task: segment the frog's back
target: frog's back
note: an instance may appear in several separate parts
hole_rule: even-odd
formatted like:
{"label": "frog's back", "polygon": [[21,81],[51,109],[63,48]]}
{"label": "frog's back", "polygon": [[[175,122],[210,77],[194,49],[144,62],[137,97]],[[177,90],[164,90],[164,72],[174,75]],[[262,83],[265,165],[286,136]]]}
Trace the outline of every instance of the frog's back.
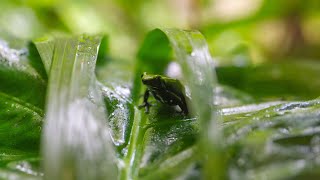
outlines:
{"label": "frog's back", "polygon": [[185,90],[184,86],[182,85],[180,81],[176,79],[170,78],[165,77],[165,82],[166,82],[165,84],[167,89],[169,89],[175,93],[176,94],[178,94],[184,96]]}
{"label": "frog's back", "polygon": [[166,84],[166,88],[173,92],[174,95],[175,93],[174,97],[170,97],[173,99],[176,98],[176,100],[175,102],[171,102],[173,106],[174,105],[178,105],[185,114],[188,114],[188,108],[186,103],[185,88],[181,83],[179,80],[170,78],[166,78],[165,80]]}

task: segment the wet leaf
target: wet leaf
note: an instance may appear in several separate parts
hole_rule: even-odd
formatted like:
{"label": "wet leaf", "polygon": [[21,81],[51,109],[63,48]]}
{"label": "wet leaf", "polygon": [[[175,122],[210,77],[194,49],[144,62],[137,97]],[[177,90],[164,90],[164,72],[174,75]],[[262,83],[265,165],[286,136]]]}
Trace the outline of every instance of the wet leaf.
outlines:
{"label": "wet leaf", "polygon": [[[3,84],[0,85],[0,110],[1,124],[0,143],[3,148],[0,163],[0,177],[5,178],[12,177],[38,179],[43,175],[55,178],[66,173],[72,178],[77,174],[87,178],[104,178],[118,171],[119,179],[190,179],[211,178],[246,179],[284,179],[315,178],[319,177],[320,127],[319,111],[320,105],[319,99],[308,100],[317,96],[319,64],[306,62],[300,63],[238,67],[217,67],[218,83],[216,80],[214,63],[210,56],[205,40],[199,32],[174,29],[156,29],[147,35],[135,59],[119,59],[109,56],[106,41],[100,36],[53,37],[35,40],[29,47],[30,57],[18,63],[13,63],[6,60],[1,61],[0,71]],[[188,105],[191,113],[187,116],[181,114],[173,107],[160,103],[151,97],[153,105],[148,115],[138,108],[142,101],[141,96],[145,90],[140,77],[143,72],[173,76],[181,81],[188,91],[186,95],[191,99]],[[44,113],[46,122],[43,133],[43,158],[39,154],[40,130]],[[39,165],[44,157],[44,173]],[[22,91],[23,87],[28,87],[31,91]],[[44,98],[48,83],[48,96]],[[105,44],[99,49],[100,43]],[[97,57],[100,62],[96,65]]]}
{"label": "wet leaf", "polygon": [[[56,38],[52,41],[47,41],[40,43],[40,47],[45,47],[39,52],[40,56],[45,54],[44,64],[51,65],[50,68],[46,112],[46,116],[43,135],[42,148],[44,156],[44,170],[46,178],[51,179],[63,179],[66,172],[72,177],[80,177],[84,179],[103,179],[107,176],[112,177],[117,177],[116,169],[114,160],[113,149],[110,144],[109,131],[106,125],[105,112],[105,107],[102,100],[102,94],[97,83],[94,72],[101,36],[89,36],[83,35],[78,37],[62,37]],[[54,51],[50,48],[53,43]],[[38,44],[37,48],[41,49]]]}
{"label": "wet leaf", "polygon": [[39,153],[41,130],[44,114],[45,94],[47,81],[33,68],[24,50],[11,49],[7,44],[1,41],[0,44],[0,96],[0,177],[3,179],[14,179],[13,177],[17,178],[36,179],[41,177],[41,170],[37,169],[33,171],[36,174],[30,174],[27,172],[31,166],[22,169],[12,164],[15,162],[22,161],[26,162],[31,158],[39,158]]}

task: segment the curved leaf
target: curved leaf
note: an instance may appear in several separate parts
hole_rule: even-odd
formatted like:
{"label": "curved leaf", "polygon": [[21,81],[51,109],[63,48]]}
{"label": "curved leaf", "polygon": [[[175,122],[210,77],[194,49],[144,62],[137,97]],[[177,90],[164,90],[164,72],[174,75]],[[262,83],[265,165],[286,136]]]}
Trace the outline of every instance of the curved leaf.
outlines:
{"label": "curved leaf", "polygon": [[[109,131],[106,126],[105,111],[102,99],[102,95],[98,85],[97,85],[94,72],[101,36],[84,36],[69,38],[56,38],[54,41],[54,50],[51,58],[46,113],[46,118],[43,136],[44,169],[46,178],[51,179],[64,179],[66,174],[83,179],[103,179],[106,177],[114,178],[117,176],[115,166],[113,150],[110,144]],[[39,54],[51,54],[51,48],[45,48],[45,52]]]}
{"label": "curved leaf", "polygon": [[[135,75],[131,93],[133,109],[132,113],[133,121],[132,126],[128,126],[131,130],[130,137],[127,145],[124,149],[126,150],[123,159],[124,166],[121,175],[121,179],[136,179],[140,178],[151,179],[155,177],[162,179],[178,177],[184,172],[187,167],[195,168],[199,158],[193,149],[197,149],[196,147],[199,131],[198,118],[193,118],[189,119],[177,114],[172,108],[161,105],[158,103],[152,108],[150,114],[146,115],[136,108],[140,103],[139,98],[145,88],[141,86],[140,75],[144,72],[160,74],[164,74],[173,56],[172,51],[183,70],[185,83],[190,87],[193,103],[189,105],[204,124],[210,122],[216,115],[213,104],[214,82],[214,76],[213,63],[208,53],[205,41],[201,34],[195,31],[186,31],[171,29],[156,29],[148,34],[137,56]],[[206,108],[203,108],[203,104],[207,104]],[[179,159],[180,163],[174,163]],[[172,168],[166,169],[169,165]]]}

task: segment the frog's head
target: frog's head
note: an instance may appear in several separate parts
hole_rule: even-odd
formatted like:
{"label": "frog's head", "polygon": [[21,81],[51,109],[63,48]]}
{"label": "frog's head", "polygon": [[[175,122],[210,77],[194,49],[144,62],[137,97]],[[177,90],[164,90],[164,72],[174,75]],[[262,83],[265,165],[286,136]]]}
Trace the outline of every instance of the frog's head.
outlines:
{"label": "frog's head", "polygon": [[147,86],[152,87],[156,87],[161,86],[161,76],[159,75],[147,74],[145,71],[141,76],[142,83]]}

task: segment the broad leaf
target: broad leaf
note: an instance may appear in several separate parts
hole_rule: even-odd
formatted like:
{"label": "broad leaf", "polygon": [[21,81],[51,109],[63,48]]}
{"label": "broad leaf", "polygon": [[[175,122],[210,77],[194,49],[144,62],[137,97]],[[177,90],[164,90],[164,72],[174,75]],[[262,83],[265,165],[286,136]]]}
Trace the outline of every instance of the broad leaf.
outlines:
{"label": "broad leaf", "polygon": [[[42,174],[39,166],[31,162],[39,163],[39,150],[42,122],[44,114],[44,110],[46,85],[46,80],[42,78],[32,66],[24,50],[11,49],[7,44],[1,41],[0,46],[0,115],[0,151],[1,155],[0,160],[0,177],[3,179],[13,179],[13,177],[20,179],[33,179],[41,176]],[[28,173],[28,171],[34,173],[32,174]]]}

